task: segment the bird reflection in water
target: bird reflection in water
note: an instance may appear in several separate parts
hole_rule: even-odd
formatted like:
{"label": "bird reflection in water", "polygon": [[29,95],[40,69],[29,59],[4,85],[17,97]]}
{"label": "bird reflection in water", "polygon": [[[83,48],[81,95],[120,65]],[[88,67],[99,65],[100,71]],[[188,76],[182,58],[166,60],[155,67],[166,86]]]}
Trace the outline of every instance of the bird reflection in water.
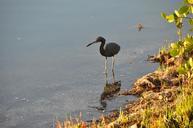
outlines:
{"label": "bird reflection in water", "polygon": [[104,89],[102,93],[100,98],[100,102],[103,108],[105,109],[107,105],[106,102],[106,100],[110,100],[117,95],[121,88],[121,81],[118,81],[114,83],[105,84]]}
{"label": "bird reflection in water", "polygon": [[107,101],[110,100],[111,100],[116,97],[119,92],[121,88],[121,81],[117,81],[117,82],[109,84],[105,84],[104,87],[104,89],[100,97],[100,106],[90,106],[88,107],[93,108],[99,111],[105,111],[105,110],[107,106]]}

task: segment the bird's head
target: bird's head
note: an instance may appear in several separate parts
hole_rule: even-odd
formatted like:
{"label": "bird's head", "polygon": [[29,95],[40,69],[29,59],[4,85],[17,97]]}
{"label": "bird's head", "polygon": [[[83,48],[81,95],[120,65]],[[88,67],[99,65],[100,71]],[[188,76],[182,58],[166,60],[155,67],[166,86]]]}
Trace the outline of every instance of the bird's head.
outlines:
{"label": "bird's head", "polygon": [[105,38],[101,37],[103,36],[98,36],[100,37],[97,37],[95,41],[87,45],[87,47],[95,43],[104,42],[106,41]]}

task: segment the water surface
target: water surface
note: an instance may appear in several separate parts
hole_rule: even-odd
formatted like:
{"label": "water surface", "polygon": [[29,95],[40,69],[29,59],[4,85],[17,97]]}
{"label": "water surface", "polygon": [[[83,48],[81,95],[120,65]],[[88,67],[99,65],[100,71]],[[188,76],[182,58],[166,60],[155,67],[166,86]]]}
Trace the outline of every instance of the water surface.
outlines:
{"label": "water surface", "polygon": [[[130,88],[133,81],[139,77],[157,68],[157,66],[144,61],[148,55],[156,52],[163,45],[165,40],[172,40],[176,38],[174,26],[167,24],[160,16],[160,11],[171,11],[177,4],[167,0],[123,0],[119,1],[115,0],[83,0],[79,1],[71,0],[1,0],[0,3],[0,94],[0,127],[9,128],[13,127],[15,128],[28,127],[33,128],[52,127],[52,123],[55,118],[63,119],[67,116],[72,115],[76,115],[81,111],[84,119],[96,117],[102,113],[88,106],[99,106],[100,93],[102,93],[104,84],[104,58],[99,54],[98,49],[99,45],[93,45],[87,49],[86,44],[91,42],[98,36],[104,36],[109,41],[115,41],[120,44],[121,50],[116,60],[116,78],[122,82],[122,89]],[[119,97],[107,102],[106,112],[110,111],[121,106],[128,99],[132,100],[134,97]],[[134,27],[139,23],[143,24],[145,28],[140,32]]]}

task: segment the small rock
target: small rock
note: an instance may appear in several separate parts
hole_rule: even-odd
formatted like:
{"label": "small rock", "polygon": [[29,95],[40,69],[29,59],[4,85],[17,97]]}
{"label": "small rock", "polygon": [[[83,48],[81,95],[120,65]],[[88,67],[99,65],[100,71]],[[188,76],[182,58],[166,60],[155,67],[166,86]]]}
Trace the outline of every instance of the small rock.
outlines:
{"label": "small rock", "polygon": [[161,100],[163,99],[163,96],[161,95],[159,95],[158,99]]}
{"label": "small rock", "polygon": [[135,124],[129,127],[130,128],[138,128],[137,125],[138,124]]}

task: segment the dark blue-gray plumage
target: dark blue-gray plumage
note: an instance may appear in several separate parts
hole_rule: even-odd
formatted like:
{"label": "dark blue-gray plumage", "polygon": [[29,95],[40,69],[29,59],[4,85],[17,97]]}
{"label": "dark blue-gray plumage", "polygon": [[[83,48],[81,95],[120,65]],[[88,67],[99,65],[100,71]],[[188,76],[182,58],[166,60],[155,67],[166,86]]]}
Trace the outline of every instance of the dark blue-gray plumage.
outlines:
{"label": "dark blue-gray plumage", "polygon": [[106,41],[105,38],[104,38],[100,36],[98,37],[97,37],[95,41],[87,45],[87,47],[95,43],[101,43],[100,48],[100,52],[102,56],[108,57],[112,57],[117,54],[120,50],[120,46],[117,44],[113,42],[112,42],[105,44]]}
{"label": "dark blue-gray plumage", "polygon": [[105,69],[106,79],[107,77],[107,57],[112,57],[112,71],[114,75],[114,64],[115,60],[114,57],[120,50],[120,46],[117,44],[113,42],[112,42],[105,44],[106,41],[105,38],[104,38],[100,36],[98,37],[97,37],[95,41],[87,45],[87,47],[93,44],[98,43],[102,43],[100,44],[100,48],[99,51],[100,49],[100,54],[105,57]]}

